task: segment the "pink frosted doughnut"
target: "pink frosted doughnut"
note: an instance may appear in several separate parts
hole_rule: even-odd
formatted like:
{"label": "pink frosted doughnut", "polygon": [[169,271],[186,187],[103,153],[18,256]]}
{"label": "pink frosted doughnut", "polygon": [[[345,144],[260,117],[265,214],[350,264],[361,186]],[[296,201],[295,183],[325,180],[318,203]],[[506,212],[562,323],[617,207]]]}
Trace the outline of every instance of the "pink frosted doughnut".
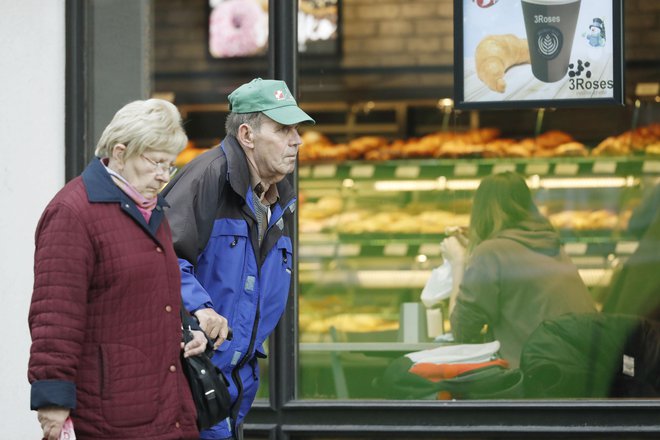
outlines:
{"label": "pink frosted doughnut", "polygon": [[267,39],[268,17],[259,4],[252,0],[224,0],[211,11],[209,27],[209,44],[211,54],[215,57],[233,57],[253,55],[257,53],[265,46]]}

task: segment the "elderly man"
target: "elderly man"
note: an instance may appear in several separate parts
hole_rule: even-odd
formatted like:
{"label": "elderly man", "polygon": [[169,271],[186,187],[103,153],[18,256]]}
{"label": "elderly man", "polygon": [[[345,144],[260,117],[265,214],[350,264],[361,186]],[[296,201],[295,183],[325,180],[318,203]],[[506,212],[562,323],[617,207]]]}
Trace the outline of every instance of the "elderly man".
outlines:
{"label": "elderly man", "polygon": [[182,274],[182,294],[185,307],[197,317],[203,330],[216,342],[216,352],[213,359],[229,380],[233,406],[230,418],[201,433],[203,439],[237,439],[236,427],[240,425],[253,402],[259,384],[258,357],[265,357],[262,345],[275,327],[284,310],[290,286],[292,267],[292,235],[293,216],[296,206],[296,193],[284,176],[293,172],[301,139],[297,130],[298,124],[313,124],[314,120],[300,109],[284,81],[256,79],[239,87],[229,95],[230,111],[225,126],[227,134],[219,146],[199,156],[184,167],[162,192],[171,207],[167,213]]}

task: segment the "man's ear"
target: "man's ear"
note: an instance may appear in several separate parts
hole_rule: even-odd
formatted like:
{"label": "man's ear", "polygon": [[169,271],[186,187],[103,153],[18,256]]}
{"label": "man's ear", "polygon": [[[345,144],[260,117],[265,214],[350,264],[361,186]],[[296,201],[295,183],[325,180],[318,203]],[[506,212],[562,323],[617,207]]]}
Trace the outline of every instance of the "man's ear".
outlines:
{"label": "man's ear", "polygon": [[241,144],[246,147],[253,148],[254,146],[254,137],[252,128],[247,124],[240,124],[238,131],[238,139]]}

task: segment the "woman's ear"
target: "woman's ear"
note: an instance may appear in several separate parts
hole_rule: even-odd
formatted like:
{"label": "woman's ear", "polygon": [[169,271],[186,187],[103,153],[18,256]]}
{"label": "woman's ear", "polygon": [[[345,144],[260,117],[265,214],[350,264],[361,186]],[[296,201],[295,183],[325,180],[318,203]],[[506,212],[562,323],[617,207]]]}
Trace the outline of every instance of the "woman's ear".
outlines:
{"label": "woman's ear", "polygon": [[126,146],[123,144],[115,144],[113,148],[112,147],[112,152],[111,157],[116,164],[120,167],[123,168],[124,162],[124,155],[126,150]]}
{"label": "woman's ear", "polygon": [[250,148],[254,148],[254,137],[252,128],[247,124],[241,124],[238,130],[238,139],[241,145]]}

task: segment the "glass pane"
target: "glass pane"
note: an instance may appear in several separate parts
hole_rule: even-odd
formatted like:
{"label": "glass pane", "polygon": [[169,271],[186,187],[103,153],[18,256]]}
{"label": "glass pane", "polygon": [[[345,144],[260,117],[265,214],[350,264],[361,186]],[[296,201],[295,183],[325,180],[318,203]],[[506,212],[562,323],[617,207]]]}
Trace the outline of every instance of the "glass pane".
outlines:
{"label": "glass pane", "polygon": [[[304,399],[464,399],[655,397],[659,391],[653,379],[644,379],[639,367],[658,340],[657,324],[610,316],[601,311],[658,315],[658,303],[651,297],[660,282],[660,259],[651,227],[646,238],[635,227],[638,221],[647,224],[658,210],[657,185],[660,169],[656,154],[660,117],[654,95],[623,107],[460,111],[453,107],[453,50],[452,1],[411,1],[375,5],[345,0],[341,9],[342,52],[337,58],[300,59],[301,105],[318,121],[314,127],[302,127],[304,144],[299,153],[299,398]],[[510,2],[464,2],[464,8],[482,8],[481,15],[511,7]],[[465,249],[455,247],[463,233],[467,241]],[[533,389],[523,389],[523,377],[528,378]],[[516,74],[531,68],[523,63]],[[601,352],[603,345],[611,348],[611,354]],[[635,331],[641,325],[647,335]]]}
{"label": "glass pane", "polygon": [[[209,0],[193,2],[182,2],[167,0],[154,0],[154,61],[153,96],[174,101],[182,115],[189,141],[187,146],[176,159],[175,165],[180,168],[203,153],[217,146],[225,136],[225,122],[228,112],[228,94],[240,85],[248,82],[256,77],[267,78],[268,64],[265,47],[261,47],[251,53],[235,53],[228,55],[218,49],[217,40],[210,41],[209,27],[211,14],[215,11],[214,19],[218,19],[218,10],[227,11],[228,7],[234,14],[243,5],[246,9],[255,12],[253,24],[259,27],[258,34],[267,29],[268,2],[254,0],[234,2]],[[260,375],[256,401],[269,401],[269,358],[257,358]],[[250,46],[250,40],[255,34],[245,35],[243,48]],[[268,340],[261,346],[267,355]],[[227,47],[229,35],[223,35]],[[267,36],[258,35],[259,43]]]}
{"label": "glass pane", "polygon": [[[656,247],[644,237],[645,221],[631,220],[634,210],[644,203],[652,214],[658,210],[652,195],[660,173],[658,154],[658,107],[654,86],[635,87],[657,74],[626,69],[629,81],[627,106],[536,111],[531,109],[460,111],[453,108],[453,1],[397,0],[376,3],[354,0],[316,1],[307,18],[320,24],[328,11],[338,12],[337,46],[309,44],[299,55],[299,104],[318,121],[315,127],[300,127],[305,143],[299,154],[299,336],[298,397],[302,399],[375,399],[410,398],[411,394],[389,392],[381,384],[408,353],[457,345],[450,321],[447,274],[440,244],[455,227],[469,227],[476,189],[486,176],[511,170],[523,176],[539,211],[557,230],[566,255],[584,283],[597,308],[648,314],[658,306],[645,295],[658,280]],[[154,93],[173,100],[182,112],[191,142],[177,162],[180,166],[214,145],[224,136],[223,122],[228,110],[226,96],[232,89],[256,76],[267,77],[267,57],[213,58],[209,53],[208,30],[210,3],[196,8],[183,2],[155,0]],[[621,356],[615,360],[622,384],[640,364],[644,350],[632,361]],[[485,15],[513,2],[495,1],[464,1]],[[259,360],[262,373],[258,398],[268,398],[267,361]],[[556,345],[549,352],[553,361],[563,358],[567,345]],[[451,396],[434,391],[415,394],[415,398],[437,399]],[[586,348],[577,353],[597,353],[601,344],[587,338]],[[644,47],[627,47],[627,53],[644,59]],[[523,322],[531,314],[522,309],[510,323]],[[506,375],[503,382],[515,384],[516,375]],[[589,29],[579,24],[576,38]],[[627,22],[639,22],[638,15],[626,17]],[[430,280],[436,286],[421,295]],[[514,356],[506,373],[516,369]],[[502,306],[484,310],[501,313]],[[517,66],[516,74],[531,67]],[[474,398],[495,398],[484,393]]]}

